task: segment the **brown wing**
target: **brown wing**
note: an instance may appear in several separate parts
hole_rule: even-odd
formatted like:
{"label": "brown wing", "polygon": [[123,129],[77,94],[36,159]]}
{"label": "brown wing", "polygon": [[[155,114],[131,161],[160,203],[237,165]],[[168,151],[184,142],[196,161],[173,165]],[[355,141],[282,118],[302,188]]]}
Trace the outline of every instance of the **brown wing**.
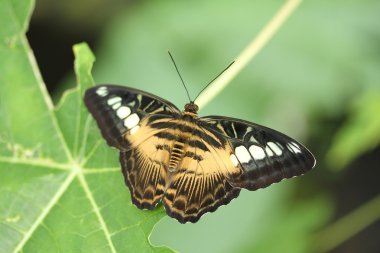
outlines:
{"label": "brown wing", "polygon": [[[167,214],[182,223],[198,221],[203,214],[215,211],[219,206],[228,204],[231,200],[239,195],[240,189],[232,187],[228,180],[241,172],[239,166],[234,166],[229,158],[231,154],[231,150],[228,143],[224,143],[209,131],[202,129],[203,134],[200,137],[195,130],[184,148],[184,153],[183,158],[178,167],[171,177],[163,201]],[[212,145],[211,139],[217,141],[219,145]]]}

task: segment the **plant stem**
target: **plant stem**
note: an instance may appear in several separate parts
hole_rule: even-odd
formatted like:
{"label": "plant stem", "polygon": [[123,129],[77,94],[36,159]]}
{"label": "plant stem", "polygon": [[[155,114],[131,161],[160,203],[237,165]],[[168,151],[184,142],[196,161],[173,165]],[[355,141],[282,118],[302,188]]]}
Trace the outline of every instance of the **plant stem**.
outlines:
{"label": "plant stem", "polygon": [[197,105],[202,108],[223,90],[234,77],[252,60],[269,41],[281,26],[287,19],[296,9],[300,4],[303,0],[287,0],[279,10],[261,31],[252,41],[240,54],[236,59],[235,63],[228,69],[218,78],[201,94],[197,100]]}
{"label": "plant stem", "polygon": [[316,244],[317,252],[327,252],[335,248],[345,241],[352,237],[377,220],[380,219],[380,195],[362,205],[358,208],[350,213],[346,215],[322,231],[317,237]]}

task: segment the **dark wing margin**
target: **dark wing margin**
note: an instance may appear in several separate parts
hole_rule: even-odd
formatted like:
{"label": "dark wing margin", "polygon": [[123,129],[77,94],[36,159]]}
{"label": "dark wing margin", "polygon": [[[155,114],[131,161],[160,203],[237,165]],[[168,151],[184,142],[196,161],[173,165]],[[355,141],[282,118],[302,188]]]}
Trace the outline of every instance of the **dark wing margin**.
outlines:
{"label": "dark wing margin", "polygon": [[200,123],[205,127],[226,137],[230,143],[232,152],[231,157],[232,162],[241,168],[242,173],[230,180],[231,186],[252,190],[256,190],[260,188],[264,188],[285,178],[290,178],[301,175],[312,169],[315,165],[315,159],[311,152],[299,142],[275,130],[256,124],[239,119],[217,116],[200,117]]}
{"label": "dark wing margin", "polygon": [[95,86],[86,90],[84,98],[85,103],[88,109],[95,119],[100,129],[103,136],[109,145],[117,148],[121,150],[128,150],[130,145],[123,135],[139,124],[139,122],[149,115],[160,115],[168,117],[180,114],[180,110],[170,102],[152,94],[132,88],[124,86],[110,85],[103,84]]}

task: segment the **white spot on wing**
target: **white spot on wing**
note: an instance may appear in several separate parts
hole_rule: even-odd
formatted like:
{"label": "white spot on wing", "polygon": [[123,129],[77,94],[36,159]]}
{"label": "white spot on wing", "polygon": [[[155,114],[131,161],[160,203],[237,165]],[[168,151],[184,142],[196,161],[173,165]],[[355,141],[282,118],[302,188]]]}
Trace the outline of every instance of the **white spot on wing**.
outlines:
{"label": "white spot on wing", "polygon": [[132,107],[134,107],[136,103],[135,100],[133,100],[127,104],[130,105]]}
{"label": "white spot on wing", "polygon": [[249,163],[252,159],[250,154],[247,149],[243,146],[240,146],[235,148],[235,153],[237,157],[237,158],[240,162],[241,163]]}
{"label": "white spot on wing", "polygon": [[269,146],[274,153],[278,156],[282,155],[282,151],[280,147],[278,146],[280,145],[273,142],[269,142],[268,141],[267,146]]}
{"label": "white spot on wing", "polygon": [[231,154],[230,157],[230,159],[233,165],[236,167],[238,166],[239,162],[237,159],[237,157],[233,154]]}
{"label": "white spot on wing", "polygon": [[121,102],[119,102],[117,103],[113,105],[112,104],[112,109],[116,110],[117,109],[121,106]]}
{"label": "white spot on wing", "polygon": [[291,151],[296,154],[298,153],[302,153],[300,148],[298,144],[294,142],[290,142],[292,143],[288,143],[287,145],[290,150]]}
{"label": "white spot on wing", "polygon": [[103,86],[99,87],[96,91],[96,95],[97,94],[102,97],[103,97],[109,94],[108,93],[107,87]]}
{"label": "white spot on wing", "polygon": [[137,125],[138,124],[140,120],[139,116],[135,113],[133,113],[124,120],[124,126],[130,129]]}
{"label": "white spot on wing", "polygon": [[262,148],[255,145],[251,145],[249,148],[249,151],[254,158],[254,159],[259,160],[260,160],[264,159],[266,155],[263,149]]}
{"label": "white spot on wing", "polygon": [[249,139],[250,142],[253,142],[258,143],[258,142],[252,134]]}
{"label": "white spot on wing", "polygon": [[108,105],[112,105],[116,103],[121,102],[121,97],[115,97],[108,99],[107,102]]}
{"label": "white spot on wing", "polygon": [[267,146],[266,146],[265,150],[267,154],[269,157],[274,156],[274,154],[271,149]]}
{"label": "white spot on wing", "polygon": [[123,119],[127,117],[131,112],[130,108],[125,106],[120,107],[118,110],[117,108],[116,115],[121,119]]}
{"label": "white spot on wing", "polygon": [[140,126],[138,125],[134,126],[130,131],[130,134],[133,135],[134,134],[139,130]]}

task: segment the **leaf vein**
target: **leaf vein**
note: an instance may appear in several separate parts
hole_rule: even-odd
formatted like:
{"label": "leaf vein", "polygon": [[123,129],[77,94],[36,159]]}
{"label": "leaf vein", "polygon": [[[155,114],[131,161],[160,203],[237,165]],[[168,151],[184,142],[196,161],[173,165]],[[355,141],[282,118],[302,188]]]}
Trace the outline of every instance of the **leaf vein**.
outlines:
{"label": "leaf vein", "polygon": [[75,177],[76,174],[73,170],[67,177],[64,181],[61,186],[53,196],[50,201],[47,205],[42,211],[30,228],[25,234],[21,241],[19,242],[14,251],[16,253],[16,252],[20,252],[25,245],[34,233],[38,227],[38,226],[42,224],[44,220],[52,209],[58,202],[59,200],[68,188]]}
{"label": "leaf vein", "polygon": [[81,169],[79,169],[78,176],[80,183],[84,190],[87,197],[91,204],[100,224],[105,236],[111,250],[111,252],[115,253],[117,252],[115,247],[111,238],[111,235],[104,220],[97,203],[96,202],[88,185],[83,173],[82,173]]}
{"label": "leaf vein", "polygon": [[14,157],[4,157],[0,156],[0,162],[15,164],[30,165],[42,167],[46,167],[51,169],[62,170],[70,171],[71,169],[71,165],[69,164],[56,163],[56,162],[50,160],[38,159],[29,159]]}

